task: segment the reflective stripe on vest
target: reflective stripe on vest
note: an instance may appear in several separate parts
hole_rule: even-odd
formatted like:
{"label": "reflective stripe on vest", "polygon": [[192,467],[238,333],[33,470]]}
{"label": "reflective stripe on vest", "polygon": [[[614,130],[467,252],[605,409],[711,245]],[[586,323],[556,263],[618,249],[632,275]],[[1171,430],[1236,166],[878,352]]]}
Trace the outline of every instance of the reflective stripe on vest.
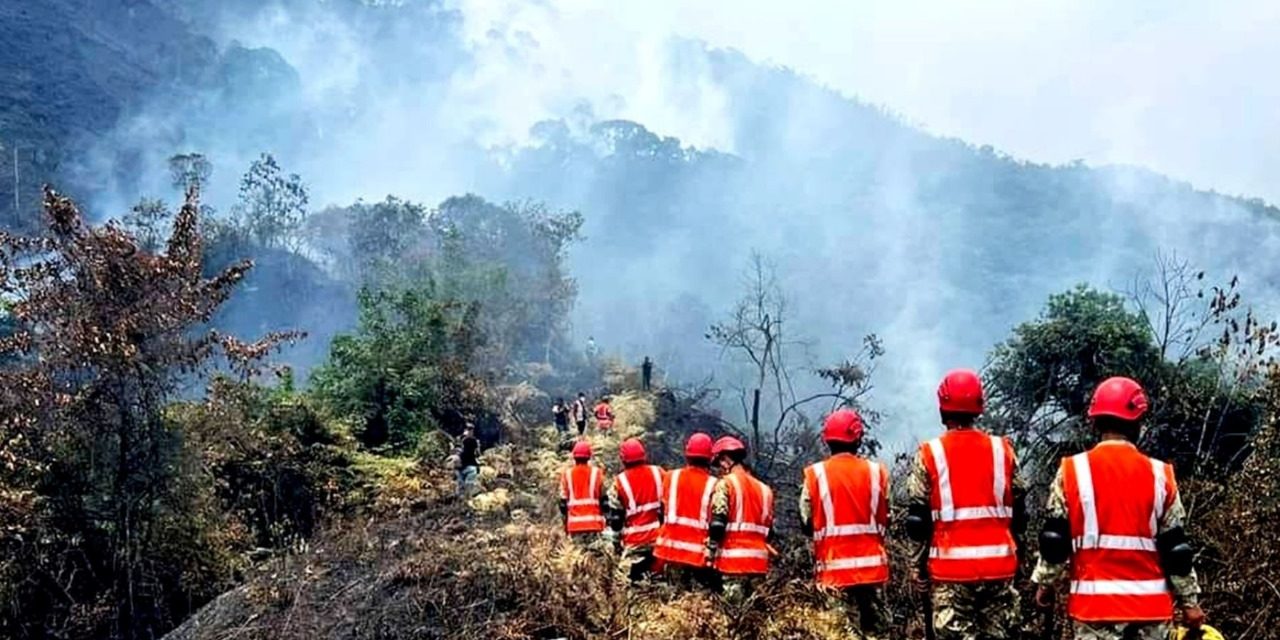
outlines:
{"label": "reflective stripe on vest", "polygon": [[[586,465],[576,465],[565,471],[563,476],[568,512],[565,522],[567,533],[586,533],[603,531],[605,523],[600,503],[601,470],[594,466],[589,466],[590,472],[586,474],[587,484],[585,488],[575,486],[575,477],[584,476],[576,470]],[[585,496],[579,495],[585,492]]]}
{"label": "reflective stripe on vest", "polygon": [[[1106,441],[1091,450],[1063,461],[1063,474],[1073,537],[1072,576],[1068,612],[1075,619],[1087,622],[1158,622],[1172,618],[1173,598],[1161,567],[1155,537],[1169,501],[1170,475],[1164,463],[1144,456],[1128,442]],[[1143,515],[1134,512],[1136,508],[1144,509]]]}
{"label": "reflective stripe on vest", "polygon": [[705,548],[710,515],[710,504],[716,482],[707,472],[699,469],[685,468],[675,470],[668,476],[665,499],[665,516],[654,550],[655,557],[673,563],[701,567],[705,565]]}
{"label": "reflective stripe on vest", "polygon": [[[880,524],[882,496],[888,491],[883,484],[882,465],[846,454],[841,454],[810,466],[806,471],[805,480],[812,512],[815,565],[815,578],[820,585],[839,588],[868,584],[881,584],[889,579],[888,561],[883,542],[884,529]],[[836,501],[834,487],[839,487],[841,499]]]}
{"label": "reflective stripe on vest", "polygon": [[[1013,512],[1010,473],[1014,465],[1008,454],[1006,439],[970,429],[956,429],[922,445],[922,456],[930,470],[934,527],[929,553],[929,574],[939,582],[977,582],[1008,579],[1017,572],[1016,546],[1010,529]],[[962,467],[953,469],[953,463],[959,463]]]}

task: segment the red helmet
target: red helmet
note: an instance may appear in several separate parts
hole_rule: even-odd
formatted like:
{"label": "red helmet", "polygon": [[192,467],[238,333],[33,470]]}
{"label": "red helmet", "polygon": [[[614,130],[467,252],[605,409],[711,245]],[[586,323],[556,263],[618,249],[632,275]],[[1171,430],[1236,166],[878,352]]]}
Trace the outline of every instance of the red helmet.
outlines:
{"label": "red helmet", "polygon": [[715,456],[728,452],[735,451],[745,451],[746,447],[744,443],[737,438],[730,436],[724,436],[717,440],[712,447],[712,455]]}
{"label": "red helmet", "polygon": [[1149,403],[1146,395],[1140,384],[1128,377],[1112,377],[1103,381],[1095,391],[1088,412],[1088,417],[1110,416],[1129,421],[1137,421],[1148,411]]}
{"label": "red helmet", "polygon": [[584,440],[575,443],[572,449],[572,457],[576,460],[586,460],[592,458],[592,448],[589,442]]}
{"label": "red helmet", "polygon": [[713,455],[713,442],[710,436],[704,433],[694,433],[688,438],[685,448],[685,457],[692,459],[710,459]]}
{"label": "red helmet", "polygon": [[864,432],[864,424],[862,418],[854,409],[844,408],[834,412],[827,417],[824,424],[822,437],[825,442],[834,442],[855,443],[861,440]]}
{"label": "red helmet", "polygon": [[619,449],[619,453],[622,463],[627,464],[641,462],[645,461],[646,453],[642,443],[637,438],[630,438],[621,443]]}
{"label": "red helmet", "polygon": [[939,408],[944,412],[977,415],[983,413],[984,405],[982,383],[977,373],[968,369],[958,369],[948,372],[938,387]]}

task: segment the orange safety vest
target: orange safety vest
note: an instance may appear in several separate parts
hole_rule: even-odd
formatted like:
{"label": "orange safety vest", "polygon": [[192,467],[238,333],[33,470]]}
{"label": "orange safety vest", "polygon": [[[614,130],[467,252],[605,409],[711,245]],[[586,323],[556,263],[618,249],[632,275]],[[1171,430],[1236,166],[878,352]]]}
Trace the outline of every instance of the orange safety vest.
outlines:
{"label": "orange safety vest", "polygon": [[724,574],[764,574],[768,572],[770,560],[767,538],[773,522],[773,493],[769,487],[754,477],[741,466],[720,480],[728,483],[729,515],[725,536],[715,561],[715,569]]}
{"label": "orange safety vest", "polygon": [[615,480],[615,490],[622,503],[625,513],[622,535],[622,542],[625,547],[634,547],[653,544],[657,540],[661,523],[661,500],[664,470],[655,465],[637,465],[622,472]]}
{"label": "orange safety vest", "polygon": [[942,582],[976,582],[1011,579],[1017,571],[1016,544],[1011,531],[1013,510],[1012,479],[1015,468],[1015,454],[1007,438],[987,434],[977,429],[964,428],[951,430],[921,446],[923,460],[930,478],[933,531],[928,564],[930,579]]}
{"label": "orange safety vest", "polygon": [[1090,451],[1063,460],[1062,471],[1074,549],[1068,611],[1073,619],[1089,622],[1133,622],[1164,621],[1172,619],[1174,602],[1161,566],[1156,544],[1159,523],[1178,495],[1172,466],[1145,456],[1132,444],[1124,441],[1104,441]]}
{"label": "orange safety vest", "polygon": [[604,531],[605,521],[601,510],[600,499],[603,490],[604,478],[600,468],[586,463],[579,463],[566,470],[561,477],[561,498],[568,502],[568,510],[565,526],[568,533],[592,533]]}
{"label": "orange safety vest", "polygon": [[710,519],[710,504],[716,481],[704,468],[689,466],[672,472],[666,477],[663,488],[665,515],[654,550],[654,556],[668,562],[699,567],[706,566],[704,554]]}
{"label": "orange safety vest", "polygon": [[607,428],[611,427],[614,419],[614,415],[610,405],[603,403],[599,403],[594,410],[595,417],[600,428]]}
{"label": "orange safety vest", "polygon": [[804,477],[811,508],[815,558],[815,576],[819,584],[834,587],[886,583],[889,578],[888,558],[884,545],[885,529],[888,523],[888,472],[884,466],[843,452],[806,468]]}

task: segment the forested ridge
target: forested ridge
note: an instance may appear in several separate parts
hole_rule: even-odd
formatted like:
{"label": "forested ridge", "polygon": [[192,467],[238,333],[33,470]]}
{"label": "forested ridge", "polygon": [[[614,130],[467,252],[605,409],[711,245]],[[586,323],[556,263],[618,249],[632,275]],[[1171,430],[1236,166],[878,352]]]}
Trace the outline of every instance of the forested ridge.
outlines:
{"label": "forested ridge", "polygon": [[[669,55],[722,95],[732,151],[695,147],[636,122],[597,116],[589,103],[534,124],[520,144],[489,146],[439,129],[450,80],[471,64],[453,12],[437,2],[211,3],[196,0],[52,1],[1,5],[0,96],[0,568],[0,636],[19,638],[300,637],[839,638],[841,630],[811,584],[812,562],[795,510],[801,468],[824,455],[815,430],[829,410],[856,406],[872,428],[866,452],[893,464],[898,486],[915,441],[935,433],[935,368],[981,367],[990,402],[982,427],[1011,436],[1031,485],[1035,520],[1058,459],[1089,447],[1088,393],[1108,375],[1130,375],[1146,385],[1153,406],[1140,446],[1178,469],[1210,620],[1233,638],[1280,638],[1273,525],[1280,519],[1276,275],[1268,255],[1280,240],[1280,210],[1262,201],[1207,192],[1139,168],[1042,165],[912,128],[891,113],[738,54],[682,40]],[[591,435],[599,462],[615,473],[619,439],[640,436],[657,462],[676,467],[685,437],[695,431],[743,436],[755,467],[779,493],[782,556],[760,605],[745,616],[714,598],[653,587],[628,604],[609,557],[582,553],[559,532],[553,483],[571,443],[549,425],[552,402],[578,394],[615,397],[619,429]],[[226,39],[226,15],[291,10],[382,48],[361,49],[355,84],[316,103],[311,69],[279,51]],[[902,637],[923,637],[896,495],[891,606]],[[484,443],[479,496],[457,499],[446,461],[469,422]],[[1024,599],[1022,629],[1028,639],[1066,632]],[[638,362],[651,355],[658,365],[656,389],[642,392]],[[382,109],[404,101],[403,90],[426,106],[405,116]],[[1036,554],[1028,539],[1020,587]]]}

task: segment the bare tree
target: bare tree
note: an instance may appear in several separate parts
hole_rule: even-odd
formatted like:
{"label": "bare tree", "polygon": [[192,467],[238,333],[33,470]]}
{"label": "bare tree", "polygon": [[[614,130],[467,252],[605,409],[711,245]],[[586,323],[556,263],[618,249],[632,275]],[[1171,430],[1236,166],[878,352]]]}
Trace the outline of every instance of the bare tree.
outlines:
{"label": "bare tree", "polygon": [[[879,339],[872,334],[864,338],[862,349],[849,359],[827,368],[816,368],[809,365],[808,344],[804,339],[791,336],[787,328],[788,311],[786,298],[779,283],[775,266],[760,254],[753,251],[743,277],[743,294],[724,321],[712,325],[706,337],[721,348],[721,354],[743,365],[742,381],[735,385],[746,426],[742,431],[749,438],[761,472],[768,476],[778,465],[787,466],[806,457],[813,445],[805,407],[825,400],[828,408],[856,405],[871,390],[870,375],[874,368],[873,361],[884,353]],[[796,377],[802,374],[812,375],[828,384],[828,389],[802,395],[797,393]]]}

